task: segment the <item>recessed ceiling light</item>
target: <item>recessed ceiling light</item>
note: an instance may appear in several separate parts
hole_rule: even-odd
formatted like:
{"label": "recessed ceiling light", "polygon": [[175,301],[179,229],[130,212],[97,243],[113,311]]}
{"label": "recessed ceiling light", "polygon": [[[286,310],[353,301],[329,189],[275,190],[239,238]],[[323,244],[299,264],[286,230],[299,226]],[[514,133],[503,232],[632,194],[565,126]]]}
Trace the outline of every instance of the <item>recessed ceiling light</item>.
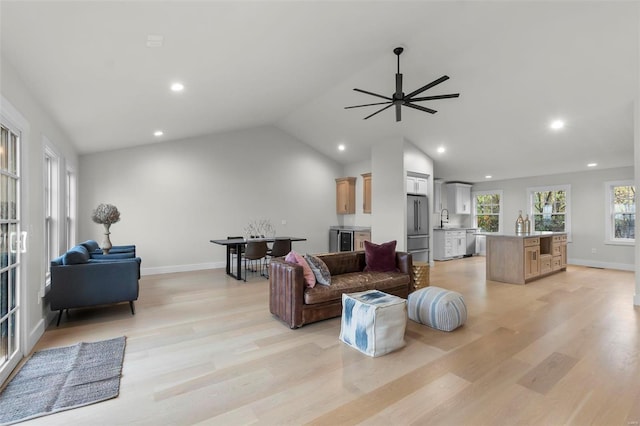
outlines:
{"label": "recessed ceiling light", "polygon": [[344,151],[346,148],[344,144],[340,144],[339,146],[338,144],[338,150],[340,151]]}
{"label": "recessed ceiling light", "polygon": [[176,82],[171,85],[171,90],[175,92],[180,92],[184,89],[184,85],[183,84],[179,82]]}
{"label": "recessed ceiling light", "polygon": [[588,162],[587,167],[596,167],[597,165],[597,163],[589,163]]}
{"label": "recessed ceiling light", "polygon": [[446,151],[445,147],[441,146],[437,148],[437,152],[440,153],[444,153]]}
{"label": "recessed ceiling light", "polygon": [[486,175],[485,178],[487,179],[491,179],[492,177],[492,175]]}
{"label": "recessed ceiling light", "polygon": [[158,130],[154,132],[154,136],[158,137],[163,135],[163,131],[159,130]]}
{"label": "recessed ceiling light", "polygon": [[562,120],[558,120],[560,119],[556,120],[555,120],[550,123],[550,128],[554,130],[559,130],[565,127],[565,122]]}

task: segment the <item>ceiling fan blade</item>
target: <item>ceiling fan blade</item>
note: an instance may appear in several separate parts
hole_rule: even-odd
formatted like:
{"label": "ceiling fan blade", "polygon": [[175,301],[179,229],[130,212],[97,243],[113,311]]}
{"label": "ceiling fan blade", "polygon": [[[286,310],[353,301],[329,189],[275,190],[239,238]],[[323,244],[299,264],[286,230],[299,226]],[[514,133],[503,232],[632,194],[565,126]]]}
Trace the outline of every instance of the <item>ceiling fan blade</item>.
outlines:
{"label": "ceiling fan blade", "polygon": [[393,105],[391,102],[390,104],[383,108],[364,118],[364,120],[365,120],[385,110],[389,108]]}
{"label": "ceiling fan blade", "polygon": [[359,92],[374,96],[382,98],[390,101],[393,99],[386,96],[381,95],[371,92],[366,91],[361,89],[354,88],[353,90]]}
{"label": "ceiling fan blade", "polygon": [[395,98],[401,99],[402,97],[402,89],[403,75],[399,73],[396,73],[396,87]]}
{"label": "ceiling fan blade", "polygon": [[407,103],[404,104],[405,106],[419,110],[429,113],[433,114],[437,112],[438,111],[428,108],[427,108],[417,105],[412,104],[407,102]]}
{"label": "ceiling fan blade", "polygon": [[384,102],[374,103],[359,105],[343,107],[346,109],[349,109],[363,107],[370,106],[388,104],[393,102],[391,101],[388,101]]}
{"label": "ceiling fan blade", "polygon": [[442,99],[451,98],[455,98],[459,97],[459,93],[454,94],[438,95],[410,99],[410,102],[422,101],[431,100]]}
{"label": "ceiling fan blade", "polygon": [[422,87],[412,92],[406,96],[405,97],[405,101],[410,101],[412,97],[421,93],[428,89],[437,85],[449,79],[449,77],[445,75],[441,77]]}
{"label": "ceiling fan blade", "polygon": [[400,122],[401,120],[401,108],[402,104],[401,103],[397,103],[395,104],[396,110],[396,122]]}

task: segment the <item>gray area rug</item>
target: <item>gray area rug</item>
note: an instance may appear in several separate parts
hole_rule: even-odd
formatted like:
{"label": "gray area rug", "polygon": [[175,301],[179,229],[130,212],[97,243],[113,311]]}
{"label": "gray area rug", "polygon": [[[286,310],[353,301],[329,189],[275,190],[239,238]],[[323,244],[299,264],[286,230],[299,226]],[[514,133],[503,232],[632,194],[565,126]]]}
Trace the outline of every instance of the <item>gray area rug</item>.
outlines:
{"label": "gray area rug", "polygon": [[126,337],[122,337],[91,343],[80,343],[73,346],[49,349],[34,353],[13,378],[0,395],[0,425],[7,425],[42,416],[118,397]]}

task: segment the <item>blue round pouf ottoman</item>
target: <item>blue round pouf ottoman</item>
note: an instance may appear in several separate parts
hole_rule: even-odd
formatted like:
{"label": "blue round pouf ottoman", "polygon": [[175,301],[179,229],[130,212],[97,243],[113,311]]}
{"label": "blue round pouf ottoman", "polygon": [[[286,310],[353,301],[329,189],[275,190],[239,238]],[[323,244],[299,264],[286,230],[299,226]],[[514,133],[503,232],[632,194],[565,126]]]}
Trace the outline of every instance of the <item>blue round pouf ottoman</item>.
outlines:
{"label": "blue round pouf ottoman", "polygon": [[407,308],[409,318],[414,321],[442,331],[451,331],[463,325],[467,318],[467,309],[461,294],[456,292],[437,287],[431,286],[415,291],[409,295]]}

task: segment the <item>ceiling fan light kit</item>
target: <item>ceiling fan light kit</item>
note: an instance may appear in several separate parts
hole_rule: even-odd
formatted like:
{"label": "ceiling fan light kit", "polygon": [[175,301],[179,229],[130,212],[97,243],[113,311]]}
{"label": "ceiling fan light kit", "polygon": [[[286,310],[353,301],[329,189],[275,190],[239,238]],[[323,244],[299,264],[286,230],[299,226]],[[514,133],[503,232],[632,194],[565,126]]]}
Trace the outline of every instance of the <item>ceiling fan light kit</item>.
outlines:
{"label": "ceiling fan light kit", "polygon": [[379,105],[387,105],[364,118],[364,120],[368,119],[381,112],[395,105],[396,118],[396,122],[401,122],[401,107],[404,106],[432,114],[438,111],[413,103],[423,101],[440,99],[455,98],[459,97],[459,93],[432,96],[416,97],[425,91],[449,79],[449,77],[445,75],[406,95],[402,90],[402,79],[403,75],[400,72],[400,56],[404,49],[401,47],[396,47],[393,51],[397,58],[397,72],[395,76],[395,82],[396,90],[390,97],[371,92],[356,88],[352,89],[355,91],[384,99],[384,102],[380,102],[344,107],[348,109]]}

